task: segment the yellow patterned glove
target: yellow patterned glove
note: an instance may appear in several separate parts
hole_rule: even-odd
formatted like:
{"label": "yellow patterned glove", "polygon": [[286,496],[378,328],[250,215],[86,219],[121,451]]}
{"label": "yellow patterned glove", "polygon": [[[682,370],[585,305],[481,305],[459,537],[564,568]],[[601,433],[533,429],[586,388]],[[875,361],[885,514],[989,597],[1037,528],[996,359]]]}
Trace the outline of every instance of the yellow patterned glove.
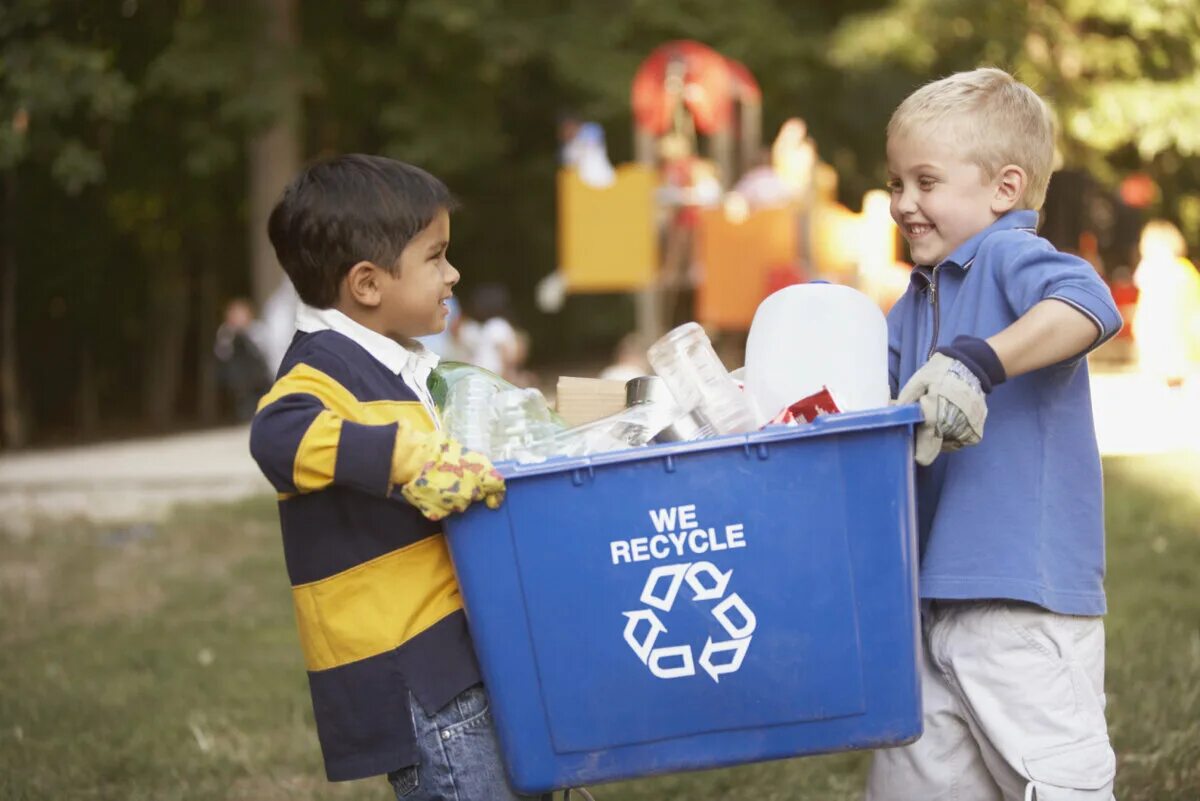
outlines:
{"label": "yellow patterned glove", "polygon": [[471,503],[482,500],[492,509],[498,508],[504,499],[505,485],[503,478],[485,455],[465,448],[459,442],[435,433],[398,441],[392,476],[409,479],[402,482],[401,495],[430,521],[439,521],[451,513],[464,511]]}

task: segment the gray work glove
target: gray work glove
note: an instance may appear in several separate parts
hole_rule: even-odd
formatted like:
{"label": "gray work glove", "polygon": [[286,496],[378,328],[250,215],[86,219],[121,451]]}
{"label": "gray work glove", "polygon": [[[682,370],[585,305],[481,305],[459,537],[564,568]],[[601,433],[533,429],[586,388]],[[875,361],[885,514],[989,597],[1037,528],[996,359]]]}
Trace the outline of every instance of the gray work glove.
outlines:
{"label": "gray work glove", "polygon": [[951,451],[979,443],[982,438],[987,412],[986,396],[995,385],[1004,381],[1006,376],[999,359],[983,339],[960,336],[949,346],[941,348],[913,375],[901,390],[897,399],[898,404],[919,403],[925,418],[915,433],[915,460],[922,465],[930,465],[942,451]]}

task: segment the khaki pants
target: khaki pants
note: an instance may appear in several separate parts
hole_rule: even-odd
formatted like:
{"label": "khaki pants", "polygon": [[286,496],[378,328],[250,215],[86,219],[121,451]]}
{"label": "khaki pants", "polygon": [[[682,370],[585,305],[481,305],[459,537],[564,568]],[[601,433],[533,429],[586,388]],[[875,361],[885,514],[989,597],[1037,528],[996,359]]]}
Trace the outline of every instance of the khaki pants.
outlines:
{"label": "khaki pants", "polygon": [[926,606],[923,622],[922,678],[924,734],[909,746],[876,751],[868,780],[867,801],[952,801],[1111,801],[1116,759],[1109,741],[1104,714],[1104,631],[1102,618],[1060,615],[1029,604],[1004,601],[932,601]]}

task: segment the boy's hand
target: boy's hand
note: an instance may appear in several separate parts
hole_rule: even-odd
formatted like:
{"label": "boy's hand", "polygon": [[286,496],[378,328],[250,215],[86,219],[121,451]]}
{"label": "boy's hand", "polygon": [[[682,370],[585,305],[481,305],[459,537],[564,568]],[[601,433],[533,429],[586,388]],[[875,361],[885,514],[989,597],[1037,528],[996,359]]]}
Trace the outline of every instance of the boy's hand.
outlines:
{"label": "boy's hand", "polygon": [[896,402],[902,404],[919,402],[926,420],[916,429],[916,445],[915,460],[922,465],[930,465],[942,450],[953,450],[978,443],[981,439],[987,412],[983,389],[974,374],[960,362],[941,353],[936,353],[925,365],[915,373],[901,391]]}
{"label": "boy's hand", "polygon": [[505,496],[505,484],[503,478],[485,455],[465,448],[455,440],[439,438],[414,476],[402,485],[401,492],[404,498],[431,521],[439,521],[451,513],[464,511],[471,503],[482,500],[492,509],[498,508]]}
{"label": "boy's hand", "polygon": [[900,392],[896,402],[902,404],[918,402],[921,406],[926,421],[917,428],[915,460],[922,465],[930,465],[942,451],[951,451],[980,442],[987,414],[986,396],[993,386],[1007,379],[1003,367],[989,345],[982,339],[960,336],[949,346],[941,348],[913,375]]}

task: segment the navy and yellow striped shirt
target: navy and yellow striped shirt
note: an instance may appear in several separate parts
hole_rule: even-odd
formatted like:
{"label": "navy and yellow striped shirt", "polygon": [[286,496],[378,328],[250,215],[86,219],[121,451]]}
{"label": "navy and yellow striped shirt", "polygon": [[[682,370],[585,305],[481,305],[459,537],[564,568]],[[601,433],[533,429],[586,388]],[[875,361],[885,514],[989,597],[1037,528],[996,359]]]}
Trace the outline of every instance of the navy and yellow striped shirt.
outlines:
{"label": "navy and yellow striped shirt", "polygon": [[480,679],[457,584],[441,530],[404,501],[392,483],[392,463],[398,433],[432,431],[434,421],[408,384],[354,341],[336,330],[297,333],[282,363],[276,384],[260,403],[251,428],[250,451],[278,493],[284,551],[327,777],[335,782],[385,773],[418,762],[409,706],[409,691],[430,714]]}

